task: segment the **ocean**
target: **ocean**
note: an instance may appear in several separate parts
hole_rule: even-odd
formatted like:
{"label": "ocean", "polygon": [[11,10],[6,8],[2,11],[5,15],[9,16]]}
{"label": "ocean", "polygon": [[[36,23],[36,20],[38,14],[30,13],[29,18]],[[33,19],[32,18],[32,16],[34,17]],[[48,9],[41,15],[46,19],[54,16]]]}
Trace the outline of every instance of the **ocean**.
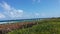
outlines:
{"label": "ocean", "polygon": [[38,18],[34,19],[24,19],[12,20],[4,20],[0,21],[0,24],[12,23],[21,22],[27,22],[31,21],[29,22],[33,21],[42,20],[40,18],[36,19]]}

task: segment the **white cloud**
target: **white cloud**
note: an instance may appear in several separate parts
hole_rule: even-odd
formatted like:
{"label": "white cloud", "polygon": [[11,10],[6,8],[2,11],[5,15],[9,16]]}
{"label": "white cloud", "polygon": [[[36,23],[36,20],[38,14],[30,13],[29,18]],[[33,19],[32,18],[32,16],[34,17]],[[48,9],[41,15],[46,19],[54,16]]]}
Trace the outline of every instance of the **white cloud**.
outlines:
{"label": "white cloud", "polygon": [[39,13],[35,13],[36,17],[37,16],[41,15]]}
{"label": "white cloud", "polygon": [[45,13],[35,13],[35,16],[38,17],[47,17]]}
{"label": "white cloud", "polygon": [[6,18],[4,17],[6,16],[0,13],[0,19],[2,18]]}
{"label": "white cloud", "polygon": [[45,13],[41,13],[42,18],[43,17],[46,17],[46,14]]}
{"label": "white cloud", "polygon": [[36,2],[39,3],[40,3],[41,0],[32,0],[34,4]]}
{"label": "white cloud", "polygon": [[9,5],[8,3],[4,2],[2,3],[0,3],[0,6],[5,10],[5,14],[12,18],[15,18],[22,17],[23,13],[23,10],[17,9],[14,8]]}
{"label": "white cloud", "polygon": [[38,0],[38,2],[39,4],[41,0]]}
{"label": "white cloud", "polygon": [[34,2],[37,0],[32,0]]}
{"label": "white cloud", "polygon": [[9,11],[11,10],[11,6],[6,3],[7,2],[2,2],[4,3],[0,3],[0,5],[4,10]]}
{"label": "white cloud", "polygon": [[10,12],[10,13],[13,18],[14,18],[17,17],[15,18],[22,17],[23,13],[23,10],[16,10],[12,12]]}

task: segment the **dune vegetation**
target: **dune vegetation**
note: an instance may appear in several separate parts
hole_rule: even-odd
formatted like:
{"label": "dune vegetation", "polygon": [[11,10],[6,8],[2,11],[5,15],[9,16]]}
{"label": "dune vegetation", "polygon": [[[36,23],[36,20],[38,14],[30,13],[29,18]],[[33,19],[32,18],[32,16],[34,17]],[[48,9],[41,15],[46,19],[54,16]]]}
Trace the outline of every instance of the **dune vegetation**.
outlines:
{"label": "dune vegetation", "polygon": [[60,34],[60,18],[49,18],[51,19],[47,19],[35,21],[36,23],[36,25],[34,25],[31,27],[19,29],[17,29],[7,33],[8,34]]}

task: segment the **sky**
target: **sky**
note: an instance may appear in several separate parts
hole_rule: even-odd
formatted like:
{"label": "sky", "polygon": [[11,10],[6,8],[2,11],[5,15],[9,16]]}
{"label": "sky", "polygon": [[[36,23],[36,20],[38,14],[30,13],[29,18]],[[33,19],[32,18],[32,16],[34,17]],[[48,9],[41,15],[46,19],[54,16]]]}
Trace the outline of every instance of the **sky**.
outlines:
{"label": "sky", "polygon": [[56,17],[60,17],[60,0],[0,0],[0,20],[5,20],[18,19],[24,19],[37,18],[45,18]]}

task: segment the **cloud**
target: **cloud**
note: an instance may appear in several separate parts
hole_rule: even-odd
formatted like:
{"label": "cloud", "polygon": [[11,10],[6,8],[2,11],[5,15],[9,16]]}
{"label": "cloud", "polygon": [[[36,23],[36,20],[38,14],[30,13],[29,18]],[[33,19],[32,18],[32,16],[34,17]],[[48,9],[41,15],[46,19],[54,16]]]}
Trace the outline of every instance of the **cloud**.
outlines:
{"label": "cloud", "polygon": [[40,17],[38,18],[43,17],[47,17],[46,13],[35,13],[35,17]]}
{"label": "cloud", "polygon": [[40,13],[35,13],[34,19],[35,18],[39,18],[40,17]]}
{"label": "cloud", "polygon": [[35,13],[36,17],[37,16],[41,15],[39,13]]}
{"label": "cloud", "polygon": [[36,2],[39,3],[40,3],[41,0],[32,0],[34,4]]}
{"label": "cloud", "polygon": [[12,12],[10,12],[10,14],[13,18],[17,17],[15,18],[22,17],[23,13],[23,10],[16,10]]}
{"label": "cloud", "polygon": [[11,6],[6,3],[7,2],[2,2],[4,3],[0,3],[0,5],[4,10],[9,11],[11,10]]}
{"label": "cloud", "polygon": [[39,4],[41,0],[38,0],[38,2]]}
{"label": "cloud", "polygon": [[47,15],[45,13],[41,13],[41,16],[44,17]]}
{"label": "cloud", "polygon": [[0,13],[0,19],[7,17],[6,16]]}
{"label": "cloud", "polygon": [[12,18],[18,18],[22,17],[23,13],[23,10],[17,9],[16,9],[8,4],[9,3],[3,2],[1,4],[0,2],[0,6],[4,9],[6,15],[7,15]]}
{"label": "cloud", "polygon": [[43,16],[43,17],[47,15],[44,13],[35,13],[35,16]]}
{"label": "cloud", "polygon": [[34,2],[37,0],[32,0]]}

